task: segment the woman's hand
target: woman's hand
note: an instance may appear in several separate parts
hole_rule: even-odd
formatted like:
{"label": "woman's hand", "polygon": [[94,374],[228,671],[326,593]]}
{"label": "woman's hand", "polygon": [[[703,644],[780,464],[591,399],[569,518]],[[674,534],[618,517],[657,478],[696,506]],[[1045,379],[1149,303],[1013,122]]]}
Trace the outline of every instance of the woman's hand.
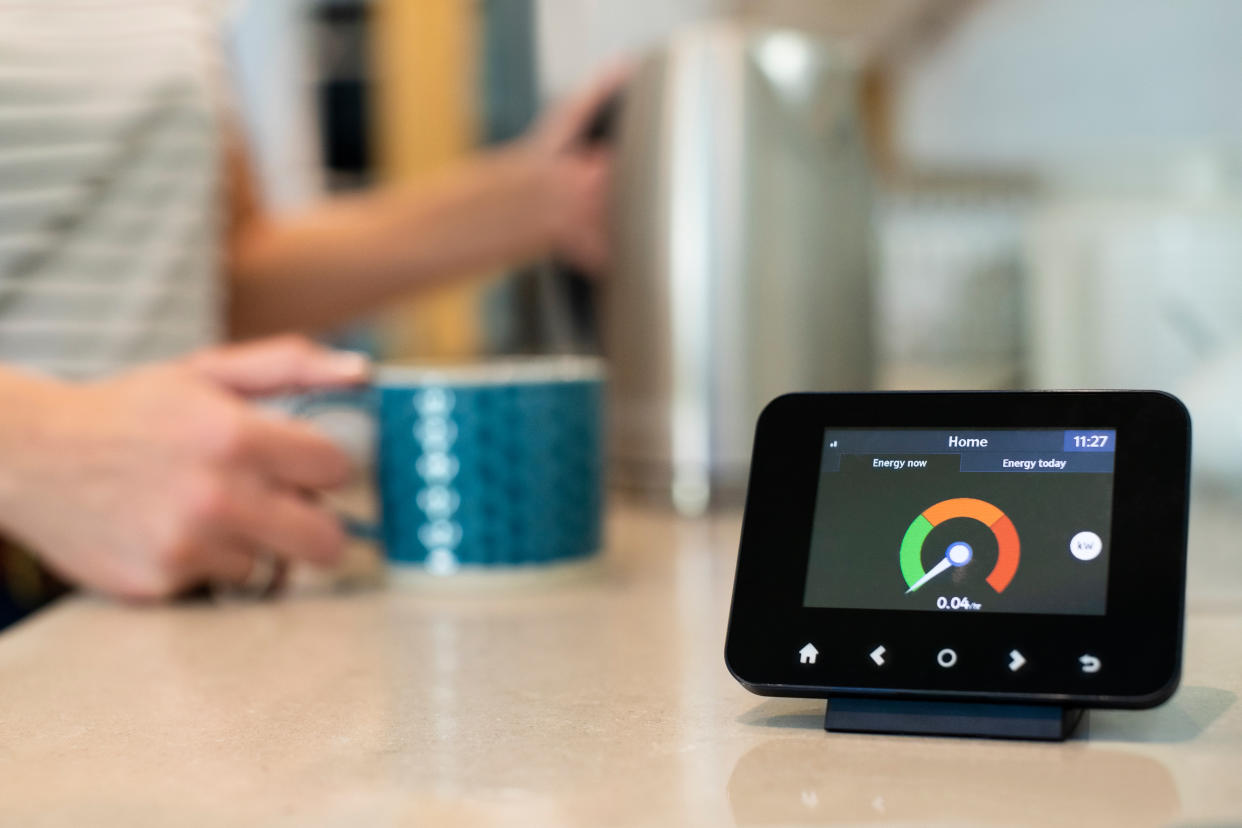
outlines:
{"label": "woman's hand", "polygon": [[336,446],[305,424],[265,413],[245,401],[247,395],[364,382],[367,362],[357,355],[326,350],[295,337],[204,351],[182,361],[142,369],[105,381],[82,385],[0,376],[0,388],[12,403],[0,417],[0,527],[36,551],[49,567],[77,584],[119,596],[143,599],[164,598],[204,581],[243,583],[259,554],[329,565],[341,556],[345,537],[337,520],[316,502],[316,492],[344,484],[351,474],[348,460]]}
{"label": "woman's hand", "polygon": [[583,140],[593,120],[610,98],[619,93],[631,74],[629,65],[609,69],[582,91],[549,109],[526,135],[516,143],[515,149],[536,168],[541,194],[537,201],[547,213],[553,249],[572,263],[592,274],[604,270],[610,261],[609,199],[614,151],[606,144],[593,145]]}

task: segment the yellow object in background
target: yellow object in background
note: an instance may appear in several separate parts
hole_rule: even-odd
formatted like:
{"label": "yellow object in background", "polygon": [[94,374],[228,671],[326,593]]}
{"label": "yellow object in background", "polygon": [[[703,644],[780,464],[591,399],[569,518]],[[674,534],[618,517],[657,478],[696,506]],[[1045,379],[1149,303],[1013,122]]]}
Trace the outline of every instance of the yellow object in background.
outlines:
{"label": "yellow object in background", "polygon": [[[379,171],[384,182],[409,181],[441,168],[474,149],[477,142],[477,3],[464,0],[380,0],[375,5],[373,54],[375,61]],[[483,341],[478,309],[482,286],[476,282],[459,285],[400,304],[384,314],[378,323],[385,354],[392,357],[463,357],[478,353]]]}

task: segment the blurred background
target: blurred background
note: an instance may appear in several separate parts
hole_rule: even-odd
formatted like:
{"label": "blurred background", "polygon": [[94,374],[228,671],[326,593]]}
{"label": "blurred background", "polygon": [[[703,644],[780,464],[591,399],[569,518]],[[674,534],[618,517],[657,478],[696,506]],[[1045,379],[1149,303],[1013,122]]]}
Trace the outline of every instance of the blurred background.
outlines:
{"label": "blurred background", "polygon": [[717,481],[741,480],[755,413],[775,392],[837,388],[1145,387],[1177,392],[1193,409],[1198,469],[1213,480],[1242,487],[1242,109],[1237,103],[1242,5],[1230,0],[820,0],[265,0],[239,5],[232,39],[240,101],[267,200],[275,209],[293,209],[323,193],[417,178],[477,148],[519,135],[546,102],[576,88],[611,60],[633,58],[640,67],[615,116],[600,128],[619,153],[615,217],[620,245],[614,272],[596,286],[548,262],[510,273],[492,273],[339,333],[336,340],[386,358],[605,351],[613,378],[615,447],[621,476],[672,484],[675,499],[693,507]]}

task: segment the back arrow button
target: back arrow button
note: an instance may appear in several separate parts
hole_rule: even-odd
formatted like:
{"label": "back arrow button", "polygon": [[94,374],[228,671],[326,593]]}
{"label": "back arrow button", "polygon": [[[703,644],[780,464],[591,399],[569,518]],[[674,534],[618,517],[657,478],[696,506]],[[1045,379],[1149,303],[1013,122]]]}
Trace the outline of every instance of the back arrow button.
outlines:
{"label": "back arrow button", "polygon": [[869,653],[870,657],[877,666],[883,666],[885,662],[884,654],[885,656],[886,649],[882,644]]}

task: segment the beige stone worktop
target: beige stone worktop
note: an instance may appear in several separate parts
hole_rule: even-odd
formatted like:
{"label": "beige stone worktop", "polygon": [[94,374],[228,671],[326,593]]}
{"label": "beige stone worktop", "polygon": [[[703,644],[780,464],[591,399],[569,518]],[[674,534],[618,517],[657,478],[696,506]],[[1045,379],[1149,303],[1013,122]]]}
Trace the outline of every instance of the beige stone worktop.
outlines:
{"label": "beige stone worktop", "polygon": [[0,636],[0,823],[18,825],[392,825],[396,824],[671,825],[878,823],[1075,824],[1237,824],[1242,818],[1242,576],[1236,547],[1242,524],[1236,500],[1198,508],[1192,527],[1191,599],[1184,684],[1171,702],[1151,712],[1095,712],[1088,739],[1055,744],[825,734],[822,701],[762,699],[739,688],[723,666],[722,645],[739,523],[736,515],[693,521],[630,505],[614,507],[607,556],[594,574],[564,583],[460,586],[454,589],[400,586],[340,593],[306,589],[275,603],[133,608],[87,598],[70,599]]}

